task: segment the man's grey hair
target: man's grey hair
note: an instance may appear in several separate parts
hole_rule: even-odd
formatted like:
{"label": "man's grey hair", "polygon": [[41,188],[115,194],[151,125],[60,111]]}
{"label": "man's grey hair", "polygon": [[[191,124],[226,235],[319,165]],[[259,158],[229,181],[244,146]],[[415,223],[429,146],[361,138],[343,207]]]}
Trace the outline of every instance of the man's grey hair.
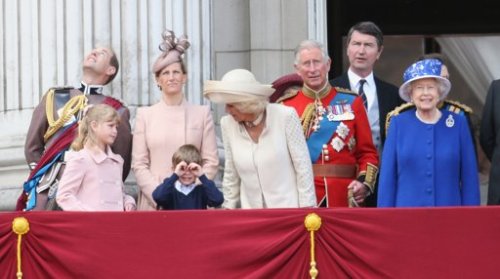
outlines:
{"label": "man's grey hair", "polygon": [[302,50],[307,49],[316,49],[314,48],[320,49],[321,52],[323,57],[323,61],[326,62],[330,59],[328,53],[323,44],[317,41],[313,40],[305,40],[301,42],[300,42],[298,46],[296,48],[294,54],[295,54],[295,58],[294,65],[298,65],[299,63],[299,55]]}

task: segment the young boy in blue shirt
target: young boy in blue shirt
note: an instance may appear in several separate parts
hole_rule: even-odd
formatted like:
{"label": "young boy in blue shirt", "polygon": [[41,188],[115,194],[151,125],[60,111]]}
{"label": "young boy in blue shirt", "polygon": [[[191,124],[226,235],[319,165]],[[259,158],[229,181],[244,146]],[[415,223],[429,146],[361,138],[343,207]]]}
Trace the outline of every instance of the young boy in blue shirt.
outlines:
{"label": "young boy in blue shirt", "polygon": [[[152,193],[153,198],[157,204],[157,208],[165,210],[186,209],[207,209],[207,206],[214,207],[220,206],[224,200],[223,195],[216,187],[214,182],[206,177],[202,170],[202,158],[200,152],[194,145],[188,144],[182,146],[176,151],[172,157],[172,166],[174,166],[174,173],[163,181]],[[196,184],[197,177],[201,183]]]}

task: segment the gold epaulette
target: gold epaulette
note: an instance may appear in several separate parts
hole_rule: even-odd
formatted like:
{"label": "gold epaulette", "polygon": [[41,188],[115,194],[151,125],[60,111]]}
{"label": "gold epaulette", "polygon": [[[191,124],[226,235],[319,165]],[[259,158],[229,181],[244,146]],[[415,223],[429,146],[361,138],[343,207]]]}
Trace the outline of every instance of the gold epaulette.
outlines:
{"label": "gold epaulette", "polygon": [[440,108],[445,105],[445,104],[449,106],[447,110],[458,114],[462,111],[466,112],[464,113],[472,114],[473,112],[473,110],[468,106],[457,101],[449,100],[445,100],[440,104],[439,108]]}
{"label": "gold epaulette", "polygon": [[286,100],[296,96],[301,88],[300,86],[291,86],[285,90],[284,94],[276,100],[276,103],[281,103]]}
{"label": "gold epaulette", "polygon": [[410,102],[406,103],[405,103],[397,107],[393,110],[388,113],[386,117],[385,125],[385,129],[386,133],[387,134],[389,127],[390,121],[392,117],[401,113],[405,111],[414,107],[416,106],[412,103],[408,103]]}
{"label": "gold epaulette", "polygon": [[359,95],[358,94],[350,89],[339,87],[334,87],[337,92],[349,94],[355,95]]}

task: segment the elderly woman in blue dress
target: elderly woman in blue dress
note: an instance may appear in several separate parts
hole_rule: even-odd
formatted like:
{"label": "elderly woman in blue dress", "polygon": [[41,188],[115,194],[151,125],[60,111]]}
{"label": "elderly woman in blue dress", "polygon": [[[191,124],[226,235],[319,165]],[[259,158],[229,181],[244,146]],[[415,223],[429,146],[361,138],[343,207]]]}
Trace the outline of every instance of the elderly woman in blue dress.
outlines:
{"label": "elderly woman in blue dress", "polygon": [[412,64],[405,72],[403,76],[404,82],[399,91],[401,98],[410,103],[403,106],[390,113],[390,122],[387,139],[383,150],[378,197],[378,207],[385,207],[454,206],[480,204],[479,181],[474,147],[467,122],[463,115],[459,115],[448,111],[441,111],[436,107],[449,93],[451,85],[448,80],[440,76],[442,64],[438,59],[426,59]]}

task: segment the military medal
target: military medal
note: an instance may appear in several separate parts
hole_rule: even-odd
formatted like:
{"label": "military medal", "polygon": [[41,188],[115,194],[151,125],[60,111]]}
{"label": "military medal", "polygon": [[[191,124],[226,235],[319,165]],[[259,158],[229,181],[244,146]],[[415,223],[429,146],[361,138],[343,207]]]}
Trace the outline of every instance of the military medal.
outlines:
{"label": "military medal", "polygon": [[337,127],[336,132],[340,138],[345,139],[346,139],[347,135],[348,135],[350,130],[349,130],[348,126],[341,122]]}
{"label": "military medal", "polygon": [[446,120],[446,126],[450,128],[454,126],[454,122],[455,122],[452,115],[451,114],[449,115],[448,116]]}
{"label": "military medal", "polygon": [[334,121],[335,117],[333,113],[330,111],[329,112],[327,116],[327,119],[330,121]]}
{"label": "military medal", "polygon": [[312,128],[315,133],[320,127],[320,126],[317,120],[315,120],[315,123]]}
{"label": "military medal", "polygon": [[340,137],[335,136],[331,143],[330,143],[333,148],[334,149],[338,152],[340,152],[343,148],[345,145],[345,144],[342,139],[338,138]]}
{"label": "military medal", "polygon": [[318,100],[316,100],[315,103],[316,116],[314,119],[313,125],[312,128],[315,133],[320,127],[320,121],[324,120],[323,119],[323,115],[325,114],[326,110],[323,106],[321,102]]}
{"label": "military medal", "polygon": [[352,113],[352,109],[350,104],[343,104],[339,103],[332,106],[328,106],[328,120],[331,121],[335,121],[350,120],[354,119],[354,114]]}
{"label": "military medal", "polygon": [[316,112],[318,116],[322,116],[326,111],[326,110],[323,106],[321,102],[317,100],[315,103],[316,107]]}

